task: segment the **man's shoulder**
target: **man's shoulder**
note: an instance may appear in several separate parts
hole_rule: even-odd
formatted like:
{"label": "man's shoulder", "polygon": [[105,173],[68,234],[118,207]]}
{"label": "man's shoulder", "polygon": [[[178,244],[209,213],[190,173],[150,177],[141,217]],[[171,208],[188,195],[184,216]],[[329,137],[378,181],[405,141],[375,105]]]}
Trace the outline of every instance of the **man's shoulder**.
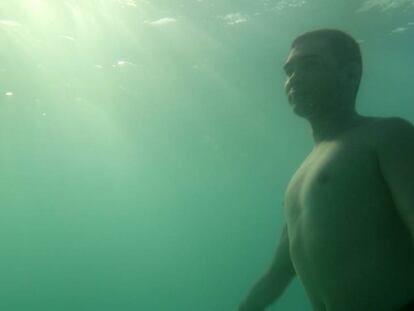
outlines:
{"label": "man's shoulder", "polygon": [[393,127],[406,126],[411,125],[412,127],[412,123],[409,121],[401,117],[369,117],[372,119],[376,122],[382,127],[387,127],[385,128]]}
{"label": "man's shoulder", "polygon": [[376,148],[384,147],[390,144],[401,142],[408,140],[414,139],[414,128],[413,124],[409,121],[403,118],[399,117],[377,117],[372,120],[371,132],[373,142]]}
{"label": "man's shoulder", "polygon": [[370,146],[375,149],[381,145],[387,144],[391,141],[398,139],[401,139],[409,137],[414,137],[414,126],[408,121],[400,117],[367,117],[363,116],[358,123],[350,133],[350,135],[345,135],[343,139],[354,144],[356,143]]}
{"label": "man's shoulder", "polygon": [[414,131],[414,127],[411,122],[401,117],[375,117],[373,121],[373,129],[376,134],[380,136],[378,137],[383,139],[387,138],[394,138],[395,136],[406,135]]}

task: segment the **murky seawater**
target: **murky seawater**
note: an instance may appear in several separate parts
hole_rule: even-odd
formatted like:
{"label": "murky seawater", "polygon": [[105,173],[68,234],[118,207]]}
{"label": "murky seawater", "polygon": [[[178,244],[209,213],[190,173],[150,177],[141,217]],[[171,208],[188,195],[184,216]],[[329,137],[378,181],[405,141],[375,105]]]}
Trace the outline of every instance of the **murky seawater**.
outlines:
{"label": "murky seawater", "polygon": [[[283,192],[291,175],[313,144],[307,124],[292,113],[283,92],[284,77],[281,68],[294,37],[306,31],[322,27],[339,28],[349,32],[361,43],[364,59],[364,75],[358,105],[360,114],[383,116],[401,116],[414,122],[414,96],[412,89],[414,58],[414,0],[323,1],[289,0],[226,1],[214,0],[13,0],[0,3],[0,309],[10,311],[122,310],[187,311],[234,311],[255,280],[264,270],[272,257],[283,222],[281,205]],[[280,301],[270,310],[311,310],[300,283],[295,281]]]}

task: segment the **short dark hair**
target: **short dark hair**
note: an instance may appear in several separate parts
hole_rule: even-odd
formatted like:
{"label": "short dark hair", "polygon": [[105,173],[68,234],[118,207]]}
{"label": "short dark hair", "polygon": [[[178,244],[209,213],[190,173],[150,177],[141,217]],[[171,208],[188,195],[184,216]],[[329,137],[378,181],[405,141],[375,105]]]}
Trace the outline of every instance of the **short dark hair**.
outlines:
{"label": "short dark hair", "polygon": [[346,32],[334,29],[320,29],[308,32],[307,32],[299,36],[293,41],[292,46],[293,47],[307,39],[312,38],[319,38],[325,41],[328,45],[333,55],[337,60],[340,67],[342,67],[352,62],[357,64],[356,88],[355,93],[355,97],[358,90],[362,74],[362,57],[360,47],[357,41],[350,35]]}

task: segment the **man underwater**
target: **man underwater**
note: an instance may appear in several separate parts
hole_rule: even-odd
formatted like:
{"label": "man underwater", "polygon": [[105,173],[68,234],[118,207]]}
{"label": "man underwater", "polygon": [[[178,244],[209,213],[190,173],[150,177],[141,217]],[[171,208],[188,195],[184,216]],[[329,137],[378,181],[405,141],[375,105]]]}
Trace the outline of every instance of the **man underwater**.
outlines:
{"label": "man underwater", "polygon": [[304,288],[315,311],[381,311],[414,310],[414,127],[407,121],[398,117],[384,118],[362,116],[355,111],[356,98],[362,74],[362,60],[359,45],[351,36],[341,31],[329,29],[322,29],[303,34],[295,39],[284,67],[287,77],[285,88],[289,103],[295,114],[309,121],[313,134],[314,148],[294,174],[287,188],[284,201],[285,223],[272,264],[266,273],[258,281],[240,307],[238,311],[262,311],[278,299],[296,274]]}

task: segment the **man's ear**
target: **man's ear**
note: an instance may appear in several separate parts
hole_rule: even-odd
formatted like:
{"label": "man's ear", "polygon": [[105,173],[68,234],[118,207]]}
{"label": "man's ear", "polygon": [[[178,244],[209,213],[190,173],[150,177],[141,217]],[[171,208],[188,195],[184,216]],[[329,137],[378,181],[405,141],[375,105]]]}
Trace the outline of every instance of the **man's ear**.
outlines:
{"label": "man's ear", "polygon": [[341,75],[341,82],[343,86],[350,86],[354,87],[359,84],[360,74],[361,76],[361,70],[360,66],[357,62],[351,61],[353,62],[349,62],[342,68]]}

